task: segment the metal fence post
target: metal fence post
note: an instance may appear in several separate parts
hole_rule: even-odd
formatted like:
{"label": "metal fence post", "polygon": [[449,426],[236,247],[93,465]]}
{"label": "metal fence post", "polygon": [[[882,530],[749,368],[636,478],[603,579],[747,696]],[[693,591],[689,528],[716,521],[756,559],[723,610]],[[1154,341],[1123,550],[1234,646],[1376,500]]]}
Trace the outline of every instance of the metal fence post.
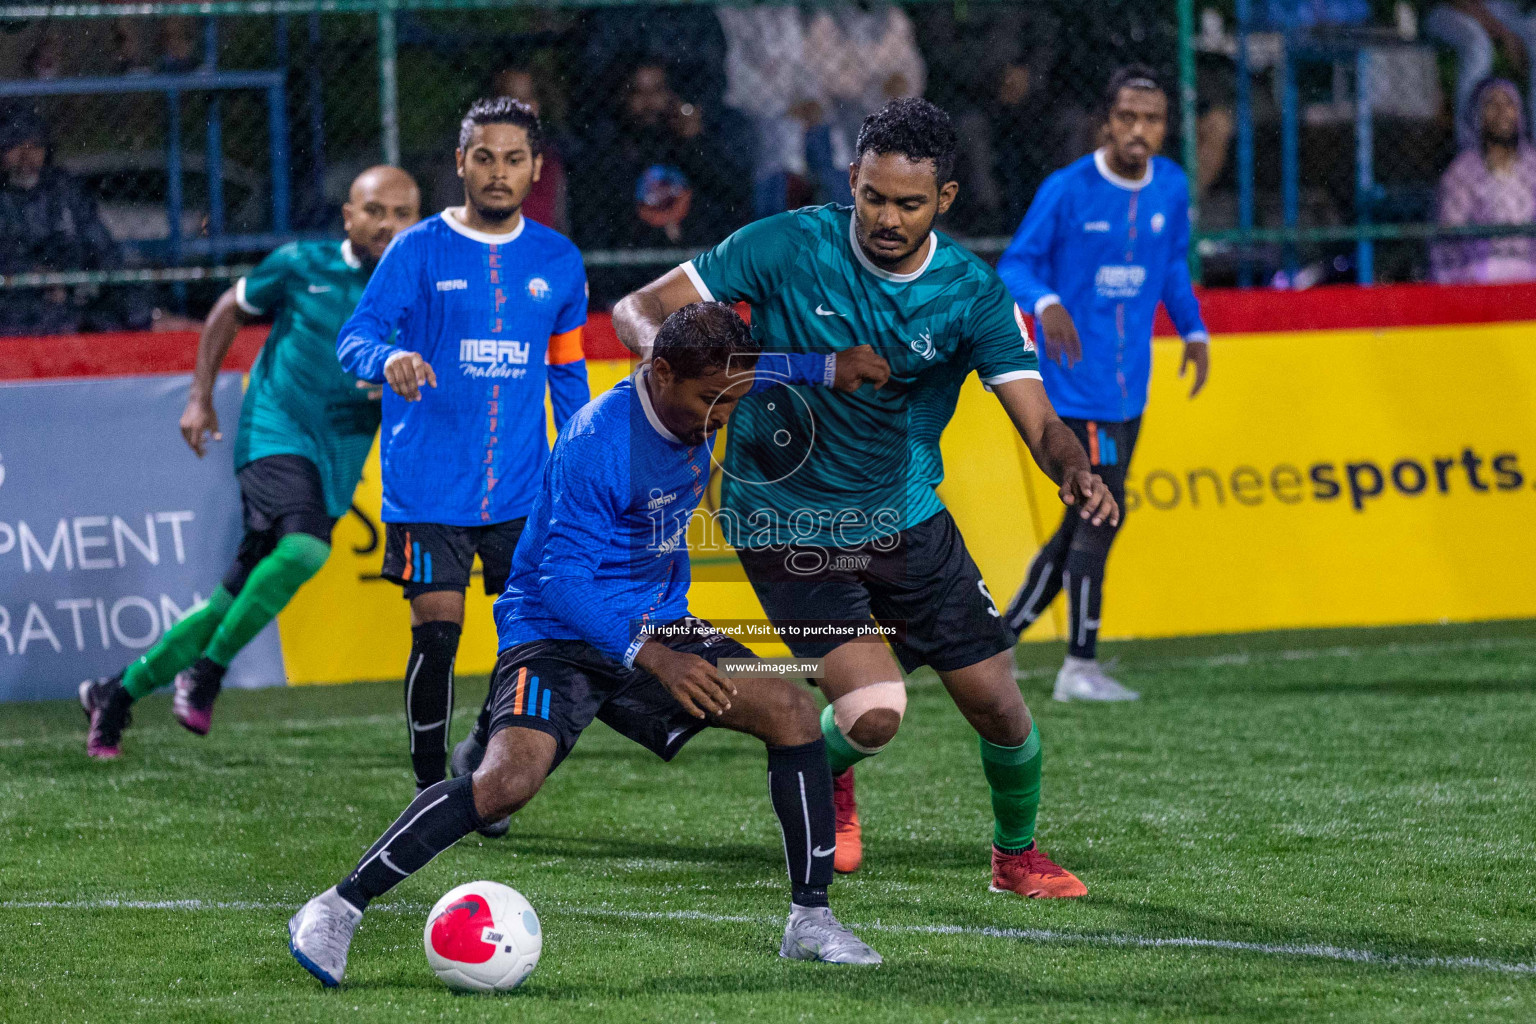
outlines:
{"label": "metal fence post", "polygon": [[381,131],[383,161],[387,164],[400,165],[397,50],[398,48],[394,0],[380,0],[378,11],[379,83]]}
{"label": "metal fence post", "polygon": [[1182,139],[1182,159],[1189,181],[1190,208],[1189,214],[1193,230],[1188,256],[1192,278],[1197,282],[1201,282],[1202,272],[1198,241],[1199,221],[1199,181],[1197,131],[1197,95],[1194,41],[1194,0],[1178,0],[1180,122]]}

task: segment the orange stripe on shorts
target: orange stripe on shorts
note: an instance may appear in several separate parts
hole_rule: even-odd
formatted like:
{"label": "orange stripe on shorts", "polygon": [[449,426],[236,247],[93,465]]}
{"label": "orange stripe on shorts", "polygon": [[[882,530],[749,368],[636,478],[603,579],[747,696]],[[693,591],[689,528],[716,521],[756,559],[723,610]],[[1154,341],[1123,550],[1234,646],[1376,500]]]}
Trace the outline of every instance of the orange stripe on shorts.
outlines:
{"label": "orange stripe on shorts", "polygon": [[521,667],[518,672],[518,679],[513,702],[513,714],[527,714],[526,709],[522,707],[525,699],[527,672],[526,667]]}
{"label": "orange stripe on shorts", "polygon": [[412,577],[412,547],[411,534],[407,530],[404,549],[404,556],[405,566],[401,578],[405,581],[410,581]]}
{"label": "orange stripe on shorts", "polygon": [[1093,421],[1088,421],[1087,428],[1089,441],[1088,452],[1091,464],[1096,466],[1100,464],[1100,454],[1097,424]]}

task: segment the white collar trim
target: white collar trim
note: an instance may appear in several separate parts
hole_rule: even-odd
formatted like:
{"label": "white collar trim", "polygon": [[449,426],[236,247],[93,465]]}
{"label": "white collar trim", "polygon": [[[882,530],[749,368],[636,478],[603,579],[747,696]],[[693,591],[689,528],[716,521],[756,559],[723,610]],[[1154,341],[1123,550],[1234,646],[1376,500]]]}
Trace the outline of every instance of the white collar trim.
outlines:
{"label": "white collar trim", "polygon": [[340,245],[340,252],[345,264],[352,269],[361,269],[363,265],[361,260],[356,255],[349,239],[344,239]]}
{"label": "white collar trim", "polygon": [[1149,158],[1145,174],[1139,179],[1129,179],[1114,172],[1108,165],[1104,149],[1100,148],[1094,152],[1094,162],[1098,171],[1105,180],[1118,187],[1126,190],[1137,191],[1149,184],[1153,177],[1153,159]]}
{"label": "white collar trim", "polygon": [[649,370],[648,365],[641,365],[636,371],[632,379],[646,418],[654,430],[666,440],[676,444],[685,444],[682,440],[673,434],[664,424],[655,411],[649,395],[647,382]]}
{"label": "white collar trim", "polygon": [[850,214],[849,243],[858,261],[865,270],[882,280],[898,283],[908,283],[917,279],[927,270],[931,263],[937,248],[937,236],[930,231],[928,242],[928,251],[922,264],[914,271],[904,274],[900,274],[884,270],[875,265],[867,256],[858,242],[855,226],[856,211]]}
{"label": "white collar trim", "polygon": [[468,227],[461,219],[464,206],[446,208],[441,215],[445,223],[453,230],[463,236],[484,244],[498,245],[510,243],[522,234],[526,221],[519,210],[517,226],[509,232],[502,234],[491,234]]}

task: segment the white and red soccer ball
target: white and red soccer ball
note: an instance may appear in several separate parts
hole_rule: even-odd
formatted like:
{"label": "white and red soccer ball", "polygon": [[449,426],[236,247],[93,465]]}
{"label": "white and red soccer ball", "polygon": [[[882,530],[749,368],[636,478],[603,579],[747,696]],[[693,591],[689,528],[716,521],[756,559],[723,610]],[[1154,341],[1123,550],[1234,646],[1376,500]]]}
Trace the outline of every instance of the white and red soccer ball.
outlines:
{"label": "white and red soccer ball", "polygon": [[491,881],[474,881],[452,889],[438,901],[429,914],[424,933],[425,954],[434,973],[452,990],[471,992],[509,991],[519,985],[533,972],[542,951],[542,930],[536,913],[523,896],[510,887]]}

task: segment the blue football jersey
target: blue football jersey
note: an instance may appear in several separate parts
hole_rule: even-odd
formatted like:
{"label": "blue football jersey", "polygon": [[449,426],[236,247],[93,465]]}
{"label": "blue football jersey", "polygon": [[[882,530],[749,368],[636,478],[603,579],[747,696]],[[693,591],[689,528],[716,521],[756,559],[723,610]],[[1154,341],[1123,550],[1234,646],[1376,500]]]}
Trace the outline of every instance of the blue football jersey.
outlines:
{"label": "blue football jersey", "polygon": [[1193,341],[1207,338],[1188,270],[1189,192],[1184,170],[1167,158],[1153,157],[1143,178],[1135,182],[1114,174],[1098,151],[1052,174],[1041,187],[996,269],[1020,307],[1036,314],[1059,300],[1072,316],[1082,341],[1083,359],[1069,369],[1042,356],[1040,366],[1046,390],[1057,411],[1064,416],[1119,422],[1139,416],[1146,405],[1151,369],[1151,341],[1156,307],[1161,300],[1183,338]]}
{"label": "blue football jersey", "polygon": [[549,389],[558,427],[589,399],[579,331],[586,320],[586,276],[576,246],[555,231],[521,217],[515,230],[498,236],[471,230],[452,208],[401,233],[390,246],[336,343],[342,366],[360,379],[383,383],[386,359],[401,351],[417,351],[433,368],[438,385],[423,387],[421,400],[409,403],[386,388],[382,408],[381,452],[384,520],[477,527],[527,515],[548,449],[544,394]]}

